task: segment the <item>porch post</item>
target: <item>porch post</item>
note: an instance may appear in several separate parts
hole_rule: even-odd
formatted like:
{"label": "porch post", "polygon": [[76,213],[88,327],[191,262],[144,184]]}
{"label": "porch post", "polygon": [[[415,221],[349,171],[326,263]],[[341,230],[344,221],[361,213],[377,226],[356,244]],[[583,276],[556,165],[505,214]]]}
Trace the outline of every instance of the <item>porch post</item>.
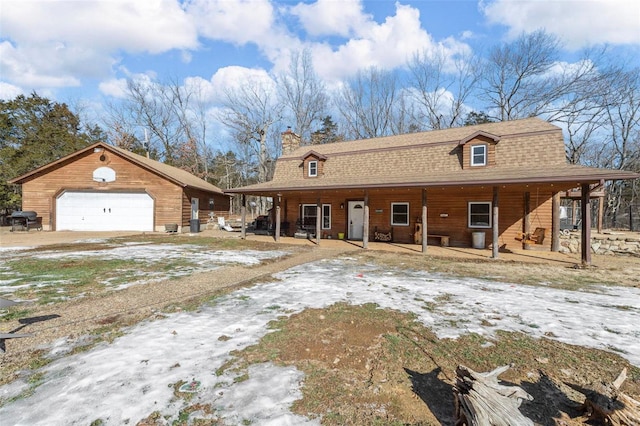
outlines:
{"label": "porch post", "polygon": [[421,233],[422,233],[421,237],[422,241],[422,253],[427,253],[427,196],[427,192],[426,188],[422,188],[422,212],[421,216],[422,226]]}
{"label": "porch post", "polygon": [[276,194],[275,200],[275,233],[274,237],[276,242],[279,241],[280,234],[281,212],[280,204],[281,200],[281,194]]}
{"label": "porch post", "polygon": [[552,196],[552,236],[551,251],[555,252],[559,252],[560,242],[560,220],[559,216],[560,210],[560,193],[556,191]]}
{"label": "porch post", "polygon": [[242,194],[241,199],[241,239],[246,239],[246,198],[244,194]]}
{"label": "porch post", "polygon": [[[530,192],[524,192],[524,204],[523,227],[523,233],[528,236],[530,232]],[[525,238],[523,238],[522,247],[526,250],[527,246],[525,242]]]}
{"label": "porch post", "polygon": [[583,266],[591,266],[591,216],[590,193],[590,184],[582,184],[581,193],[581,213],[582,219],[581,242],[581,258]]}
{"label": "porch post", "polygon": [[319,194],[316,201],[316,244],[320,246],[320,239],[322,220],[322,211],[321,198]]}
{"label": "porch post", "polygon": [[364,198],[364,207],[363,230],[363,249],[368,249],[369,231],[369,202],[368,191],[365,191]]}
{"label": "porch post", "polygon": [[499,252],[499,189],[496,185],[493,187],[492,218],[492,258],[497,259]]}
{"label": "porch post", "polygon": [[[602,234],[603,224],[604,202],[604,197],[602,197],[604,196],[598,197],[598,213],[597,232]],[[632,227],[630,230],[633,231]]]}

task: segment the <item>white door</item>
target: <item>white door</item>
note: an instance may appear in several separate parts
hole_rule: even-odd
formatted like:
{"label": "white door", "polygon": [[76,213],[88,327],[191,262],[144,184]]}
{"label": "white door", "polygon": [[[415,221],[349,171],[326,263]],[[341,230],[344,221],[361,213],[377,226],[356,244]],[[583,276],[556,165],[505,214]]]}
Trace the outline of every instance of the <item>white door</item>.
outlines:
{"label": "white door", "polygon": [[61,231],[65,230],[80,231],[153,231],[154,203],[152,198],[146,193],[115,193],[67,191],[60,195],[56,201],[56,230]]}
{"label": "white door", "polygon": [[353,240],[363,240],[364,220],[364,201],[348,201],[348,233],[347,238]]}

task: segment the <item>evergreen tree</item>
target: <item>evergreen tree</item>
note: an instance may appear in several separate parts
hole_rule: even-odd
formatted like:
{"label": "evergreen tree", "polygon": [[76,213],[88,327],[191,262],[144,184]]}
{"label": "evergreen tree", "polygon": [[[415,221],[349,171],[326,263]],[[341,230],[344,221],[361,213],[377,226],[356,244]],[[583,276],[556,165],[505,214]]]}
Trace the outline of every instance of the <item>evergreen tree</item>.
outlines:
{"label": "evergreen tree", "polygon": [[7,181],[67,155],[95,142],[107,140],[99,126],[84,127],[79,117],[64,104],[56,103],[33,93],[28,97],[21,95],[12,100],[0,101],[0,208],[17,208],[21,205],[18,188],[11,187]]}

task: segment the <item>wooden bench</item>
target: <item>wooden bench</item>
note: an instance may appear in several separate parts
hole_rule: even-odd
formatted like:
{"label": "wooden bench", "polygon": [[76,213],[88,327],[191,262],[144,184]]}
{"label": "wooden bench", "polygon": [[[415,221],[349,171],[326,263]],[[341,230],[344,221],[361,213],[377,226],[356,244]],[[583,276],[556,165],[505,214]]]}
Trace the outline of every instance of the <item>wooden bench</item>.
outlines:
{"label": "wooden bench", "polygon": [[448,247],[449,245],[449,238],[451,238],[447,235],[442,235],[428,234],[427,237],[430,238],[436,238],[440,240],[440,246],[444,247]]}

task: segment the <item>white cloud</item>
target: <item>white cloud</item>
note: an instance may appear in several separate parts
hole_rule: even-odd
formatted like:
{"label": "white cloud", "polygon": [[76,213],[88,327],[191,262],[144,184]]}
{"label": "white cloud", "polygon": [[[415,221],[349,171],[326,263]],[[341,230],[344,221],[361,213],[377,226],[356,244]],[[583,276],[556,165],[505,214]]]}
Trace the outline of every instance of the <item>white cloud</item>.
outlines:
{"label": "white cloud", "polygon": [[187,11],[196,24],[199,32],[205,37],[217,40],[222,40],[241,45],[246,43],[253,42],[260,44],[272,29],[274,22],[274,11],[271,2],[267,0],[193,0],[187,6]]}
{"label": "white cloud", "polygon": [[56,41],[68,45],[94,49],[100,51],[124,50],[130,52],[146,52],[157,53],[176,48],[193,48],[197,46],[196,32],[190,19],[175,0],[149,0],[132,2],[127,0],[89,1],[22,1],[10,0],[3,2],[2,20],[3,36],[12,39],[19,45],[38,45]]}
{"label": "white cloud", "polygon": [[221,96],[228,90],[232,90],[246,85],[251,82],[259,84],[263,84],[267,86],[275,86],[275,83],[269,74],[264,69],[256,69],[237,66],[230,66],[228,67],[220,68],[211,79],[212,90],[217,96]]}
{"label": "white cloud", "polygon": [[105,94],[105,95],[120,99],[124,98],[126,95],[127,83],[126,79],[110,79],[99,83],[98,87],[101,93]]}
{"label": "white cloud", "polygon": [[298,17],[305,31],[312,36],[335,35],[346,37],[353,33],[359,32],[359,30],[370,25],[372,17],[363,13],[363,6],[361,0],[343,0],[338,3],[334,0],[318,0],[317,2],[310,4],[301,3],[291,8],[291,13]]}
{"label": "white cloud", "polygon": [[197,48],[196,32],[190,20],[176,0],[151,0],[135,2],[120,0],[98,1],[28,1],[6,0],[2,2],[1,26],[2,30],[2,79],[7,82],[33,88],[78,86],[83,78],[99,78],[109,75],[112,67],[119,59],[115,56],[120,52],[146,52],[154,54],[174,49]]}
{"label": "white cloud", "polygon": [[8,100],[13,99],[19,95],[25,93],[22,89],[16,86],[6,83],[0,81],[0,100]]}
{"label": "white cloud", "polygon": [[404,66],[409,58],[417,51],[433,51],[441,49],[452,55],[467,51],[469,47],[465,44],[449,38],[438,44],[421,26],[419,10],[412,7],[396,4],[396,15],[387,18],[382,24],[371,22],[355,30],[357,37],[350,40],[335,50],[327,44],[319,44],[313,47],[314,63],[319,75],[328,79],[340,79],[355,73],[357,70],[373,66],[386,69],[390,69]]}
{"label": "white cloud", "polygon": [[640,44],[640,3],[636,0],[604,0],[574,1],[563,0],[549,1],[532,1],[496,0],[481,5],[481,9],[486,16],[490,23],[505,25],[509,28],[508,36],[512,38],[519,35],[523,32],[531,32],[541,28],[557,36],[571,49],[577,49],[603,43],[614,44]]}

